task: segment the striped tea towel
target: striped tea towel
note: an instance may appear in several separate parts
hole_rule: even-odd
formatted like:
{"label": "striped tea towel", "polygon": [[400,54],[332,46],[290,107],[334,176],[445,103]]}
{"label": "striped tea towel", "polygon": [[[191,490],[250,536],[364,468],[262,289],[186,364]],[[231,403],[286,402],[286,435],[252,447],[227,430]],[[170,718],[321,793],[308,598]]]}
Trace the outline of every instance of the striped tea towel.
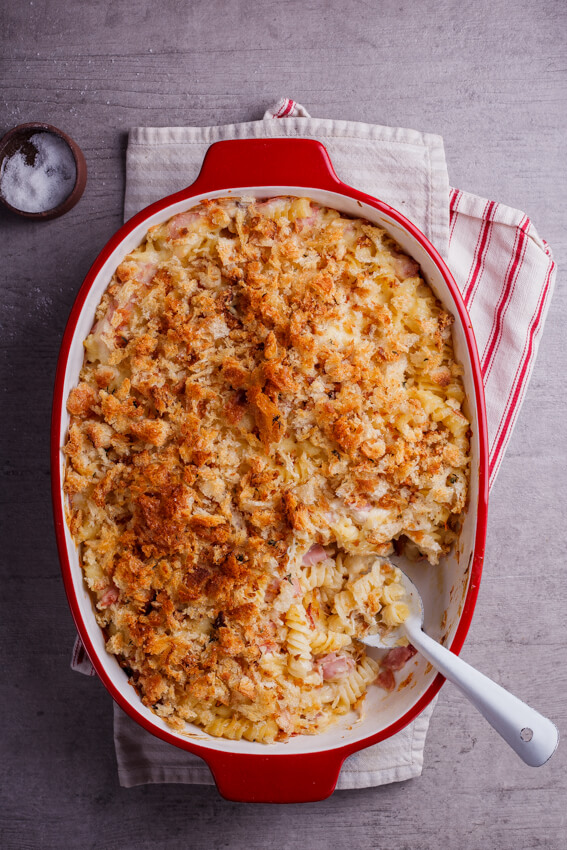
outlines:
{"label": "striped tea towel", "polygon": [[[125,219],[153,201],[189,185],[197,175],[208,145],[220,139],[276,136],[316,138],[325,145],[340,179],[398,208],[420,228],[446,258],[464,297],[475,331],[484,379],[487,406],[490,456],[490,480],[493,484],[520,409],[532,370],[554,284],[555,268],[550,250],[524,213],[450,187],[441,137],[404,129],[312,118],[302,106],[285,97],[265,113],[263,121],[209,128],[138,128],[131,131],[128,144]],[[214,784],[205,762],[148,734],[115,705],[114,732],[120,783],[125,787],[146,783]],[[373,786],[412,778],[422,772],[425,739],[433,707],[432,703],[412,724],[390,739],[351,756],[342,767],[337,789]],[[96,675],[78,638],[73,653],[72,668],[88,675]]]}

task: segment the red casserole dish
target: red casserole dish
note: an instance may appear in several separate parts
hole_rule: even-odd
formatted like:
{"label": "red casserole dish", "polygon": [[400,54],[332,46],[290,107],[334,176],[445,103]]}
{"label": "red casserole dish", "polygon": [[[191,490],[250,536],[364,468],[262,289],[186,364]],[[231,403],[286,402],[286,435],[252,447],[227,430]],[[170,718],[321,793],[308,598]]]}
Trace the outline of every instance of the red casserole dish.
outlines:
{"label": "red casserole dish", "polygon": [[118,264],[144,237],[148,228],[196,205],[206,198],[246,195],[265,198],[277,195],[305,196],[349,215],[365,218],[385,228],[409,255],[417,260],[429,285],[455,318],[453,337],[457,359],[462,363],[472,437],[470,500],[457,546],[439,565],[403,565],[420,589],[426,610],[425,630],[459,653],[470,625],[480,582],[486,536],[488,464],[486,417],[482,378],[472,327],[456,283],[441,256],[416,226],[387,204],[339,181],[325,148],[315,140],[281,139],[222,141],[208,149],[199,177],[191,186],[144,209],[123,226],[104,247],[86,277],[71,312],[64,335],[56,375],[52,421],[52,490],[56,535],[66,593],[79,635],[101,680],[121,708],[148,731],[171,744],[200,755],[209,765],[220,793],[230,800],[266,802],[305,802],[323,799],[333,792],[345,757],[395,734],[414,719],[430,703],[444,681],[418,654],[403,671],[412,673],[411,686],[388,693],[372,686],[366,699],[364,718],[356,723],[350,717],[318,736],[299,736],[285,743],[268,745],[211,737],[195,726],[186,735],[175,732],[142,704],[116,659],[104,650],[104,637],[94,617],[93,604],[82,577],[77,551],[66,525],[63,488],[64,459],[62,451],[68,426],[66,399],[71,388],[76,385],[83,360],[83,341],[92,327],[95,310]]}

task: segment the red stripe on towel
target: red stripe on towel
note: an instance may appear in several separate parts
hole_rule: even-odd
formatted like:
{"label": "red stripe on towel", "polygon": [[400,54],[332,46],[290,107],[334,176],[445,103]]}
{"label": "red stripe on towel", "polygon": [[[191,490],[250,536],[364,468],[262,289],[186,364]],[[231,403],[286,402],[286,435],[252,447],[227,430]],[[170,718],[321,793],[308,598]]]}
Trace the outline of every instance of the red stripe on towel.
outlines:
{"label": "red stripe on towel", "polygon": [[462,191],[455,189],[450,189],[450,210],[449,214],[450,216],[449,221],[450,225],[449,240],[449,244],[450,244],[457,219],[458,204],[462,195]]}
{"label": "red stripe on towel", "polygon": [[551,277],[555,264],[551,259],[544,288],[541,294],[536,311],[532,318],[521,359],[517,369],[506,409],[498,428],[496,443],[490,452],[489,475],[491,480],[498,469],[501,454],[514,423],[516,413],[519,409],[523,393],[526,387],[526,374],[533,361],[532,355],[535,338],[539,329],[550,286]]}
{"label": "red stripe on towel", "polygon": [[515,287],[516,281],[524,259],[528,239],[527,230],[530,225],[529,219],[525,216],[516,232],[514,250],[510,262],[501,294],[496,309],[491,332],[481,362],[481,366],[485,385],[489,375],[502,335],[504,321]]}
{"label": "red stripe on towel", "polygon": [[463,291],[463,298],[468,309],[475,295],[484,267],[486,256],[490,242],[494,214],[498,205],[495,201],[490,201],[485,208],[483,215],[483,223],[479,232],[473,265],[466,285]]}

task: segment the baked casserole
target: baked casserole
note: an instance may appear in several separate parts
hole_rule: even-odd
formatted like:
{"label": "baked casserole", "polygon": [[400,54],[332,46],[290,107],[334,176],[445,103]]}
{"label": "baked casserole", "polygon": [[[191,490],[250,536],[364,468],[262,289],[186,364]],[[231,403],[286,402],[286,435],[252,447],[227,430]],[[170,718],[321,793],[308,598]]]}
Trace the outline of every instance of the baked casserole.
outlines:
{"label": "baked casserole", "polygon": [[411,646],[396,647],[380,663],[366,655],[357,634],[396,627],[407,614],[399,572],[387,558],[396,549],[436,564],[454,542],[466,502],[469,473],[469,423],[463,412],[462,369],[453,356],[451,318],[422,278],[418,265],[379,227],[301,198],[281,197],[264,200],[230,198],[207,201],[150,229],[142,244],[121,262],[98,307],[78,385],[69,395],[70,428],[65,450],[68,521],[108,644],[145,703],[179,732],[191,721],[213,735],[267,742],[320,732],[340,716],[360,706],[369,683],[394,688],[394,674],[412,654]]}

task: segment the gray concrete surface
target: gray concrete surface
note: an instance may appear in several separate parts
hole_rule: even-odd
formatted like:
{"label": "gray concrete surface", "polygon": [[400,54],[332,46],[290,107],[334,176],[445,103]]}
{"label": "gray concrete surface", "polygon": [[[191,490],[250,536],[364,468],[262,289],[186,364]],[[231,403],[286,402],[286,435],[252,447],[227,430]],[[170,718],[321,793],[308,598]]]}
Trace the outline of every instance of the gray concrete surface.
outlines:
{"label": "gray concrete surface", "polygon": [[470,0],[359,2],[353,0],[207,1],[35,0],[13,3],[4,0],[1,10],[0,130],[28,120],[45,120],[67,130],[83,146],[90,176],[82,203],[62,219],[37,225],[0,212],[1,276],[2,417],[1,752],[0,847],[5,848],[302,848],[475,849],[562,848],[566,847],[567,760],[565,742],[549,765],[537,771],[524,766],[455,690],[445,685],[432,721],[422,778],[383,788],[338,793],[324,803],[287,807],[225,803],[212,788],[161,786],[125,790],[118,787],[112,743],[110,699],[99,683],[71,673],[68,665],[74,630],[62,587],[52,529],[49,489],[48,430],[53,375],[61,334],[76,291],[93,258],[121,221],[126,133],[134,125],[211,124],[255,119],[281,94],[298,99],[314,115],[413,127],[444,135],[452,184],[525,210],[554,250],[560,273],[532,383],[492,497],[485,572],[474,622],[463,655],[555,720],[566,735],[565,609],[566,299],[564,270],[567,257],[565,158],[567,69],[566,60],[567,11],[563,0]]}

